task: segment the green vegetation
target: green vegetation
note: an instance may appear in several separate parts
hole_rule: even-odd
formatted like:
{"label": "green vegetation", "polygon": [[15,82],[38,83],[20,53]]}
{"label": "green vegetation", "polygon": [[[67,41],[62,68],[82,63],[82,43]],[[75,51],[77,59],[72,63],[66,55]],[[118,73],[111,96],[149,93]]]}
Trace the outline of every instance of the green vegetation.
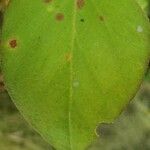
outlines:
{"label": "green vegetation", "polygon": [[[89,150],[149,150],[150,148],[150,91],[150,83],[145,81],[135,100],[131,102],[131,103],[127,108],[121,115],[117,120],[115,120],[114,124],[103,125],[98,129],[101,134],[101,139]],[[30,126],[22,117],[10,99],[6,92],[0,92],[0,150],[52,150],[50,145],[45,142]]]}
{"label": "green vegetation", "polygon": [[[137,95],[133,101],[132,101],[121,115],[121,116],[114,121],[114,124],[102,124],[97,128],[97,133],[102,137],[94,143],[88,148],[91,150],[150,150],[150,110],[150,74],[148,74],[139,91]],[[0,75],[0,150],[52,150],[53,148],[41,138],[41,136],[33,130],[30,126],[23,118],[18,111],[5,90],[2,80],[3,80]],[[139,0],[139,2],[144,10],[147,12],[148,8],[147,1]],[[67,61],[70,61],[71,58],[68,52],[66,56]],[[42,82],[35,87],[41,89]],[[14,40],[10,45],[14,46]],[[43,81],[39,73],[39,79]],[[23,90],[24,94],[29,91]],[[62,19],[62,15],[57,18]],[[76,86],[78,83],[76,80]],[[103,18],[100,19],[103,20]]]}
{"label": "green vegetation", "polygon": [[76,0],[49,1],[41,0],[14,0],[9,2],[9,7],[5,10],[1,41],[2,49],[2,68],[8,92],[13,101],[24,116],[39,133],[51,144],[58,150],[83,150],[93,141],[97,138],[96,136],[95,129],[99,123],[108,123],[112,122],[129,102],[139,87],[139,85],[143,79],[148,64],[150,51],[149,38],[150,26],[147,18],[134,0],[112,0],[92,1]]}
{"label": "green vegetation", "polygon": [[0,92],[0,150],[50,150],[50,146],[34,131],[33,130],[26,122],[20,114],[10,99],[10,98],[6,92]]}

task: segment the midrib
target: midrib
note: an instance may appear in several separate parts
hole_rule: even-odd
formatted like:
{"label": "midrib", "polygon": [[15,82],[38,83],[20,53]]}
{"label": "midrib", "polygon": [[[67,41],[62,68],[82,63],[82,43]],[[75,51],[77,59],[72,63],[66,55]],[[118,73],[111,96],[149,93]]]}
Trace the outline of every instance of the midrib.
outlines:
{"label": "midrib", "polygon": [[69,111],[68,113],[69,117],[68,115],[69,131],[69,142],[70,150],[73,150],[72,137],[71,133],[72,129],[71,120],[71,108],[72,104],[73,90],[72,84],[73,82],[73,53],[75,40],[76,28],[76,15],[77,11],[76,6],[76,0],[74,0],[73,14],[72,25],[72,34],[71,38],[72,36],[71,41],[71,51],[70,49],[72,57],[72,58],[70,62],[70,96],[69,103],[69,107],[68,111]]}

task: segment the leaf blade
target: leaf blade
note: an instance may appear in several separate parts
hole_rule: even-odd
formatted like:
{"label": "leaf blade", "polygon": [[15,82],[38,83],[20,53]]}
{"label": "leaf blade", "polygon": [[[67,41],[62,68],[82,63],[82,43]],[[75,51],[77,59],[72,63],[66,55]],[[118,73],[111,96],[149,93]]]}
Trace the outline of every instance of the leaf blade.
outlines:
{"label": "leaf blade", "polygon": [[[25,1],[13,0],[10,4],[5,16],[5,20],[3,32],[4,50],[3,69],[9,93],[22,113],[42,135],[58,149],[82,149],[94,138],[94,129],[99,122],[111,122],[120,112],[135,92],[138,85],[141,80],[145,70],[146,62],[148,58],[149,50],[147,46],[148,42],[148,30],[149,32],[148,22],[143,16],[142,12],[134,2],[130,0],[124,0],[120,2],[116,0],[112,2],[107,0],[100,1],[78,1],[78,7],[74,9],[76,1],[65,1],[59,2],[57,1],[46,4],[41,1]],[[15,48],[10,47],[10,41],[17,40]]]}

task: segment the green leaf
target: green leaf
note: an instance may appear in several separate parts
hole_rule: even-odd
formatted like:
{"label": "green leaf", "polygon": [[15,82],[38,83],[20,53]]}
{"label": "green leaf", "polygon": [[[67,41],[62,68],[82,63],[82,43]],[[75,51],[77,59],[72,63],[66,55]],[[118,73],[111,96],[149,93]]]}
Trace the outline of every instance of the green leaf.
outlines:
{"label": "green leaf", "polygon": [[3,71],[5,78],[6,86],[11,97],[21,112],[37,131],[50,143],[59,150],[82,150],[95,139],[96,135],[95,130],[98,124],[104,122],[108,123],[113,121],[120,113],[125,106],[134,95],[140,84],[147,66],[149,53],[149,24],[141,9],[134,0],[64,0],[11,0],[9,6],[5,14],[5,19],[3,27],[3,37],[2,41],[3,47]]}
{"label": "green leaf", "polygon": [[149,0],[137,0],[138,4],[140,5],[143,10],[147,7],[148,7]]}
{"label": "green leaf", "polygon": [[[137,1],[141,7],[144,11],[145,13],[146,11],[146,13],[150,18],[150,7],[149,9],[150,6],[149,5],[150,1],[148,0],[137,0]],[[149,65],[149,69],[146,75],[145,79],[146,81],[150,81],[150,63]]]}
{"label": "green leaf", "polygon": [[150,1],[148,0],[137,0],[138,3],[144,11],[149,17],[150,13],[149,11],[150,9],[149,7],[150,7],[149,5]]}

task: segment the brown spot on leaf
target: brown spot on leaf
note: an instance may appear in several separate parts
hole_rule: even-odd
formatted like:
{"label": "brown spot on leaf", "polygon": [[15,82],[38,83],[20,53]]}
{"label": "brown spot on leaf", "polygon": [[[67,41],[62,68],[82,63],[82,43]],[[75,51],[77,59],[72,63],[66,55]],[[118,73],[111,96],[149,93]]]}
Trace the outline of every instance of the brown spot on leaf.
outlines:
{"label": "brown spot on leaf", "polygon": [[56,18],[57,21],[63,21],[64,19],[64,15],[61,13],[57,13],[55,18]]}
{"label": "brown spot on leaf", "polygon": [[77,0],[77,7],[78,9],[82,9],[85,4],[85,0]]}
{"label": "brown spot on leaf", "polygon": [[8,6],[10,0],[0,0],[0,11],[2,11],[3,12]]}
{"label": "brown spot on leaf", "polygon": [[81,22],[85,22],[84,21],[83,17],[82,19],[80,19]]}
{"label": "brown spot on leaf", "polygon": [[100,21],[104,21],[105,20],[103,16],[99,16]]}
{"label": "brown spot on leaf", "polygon": [[5,86],[3,80],[3,76],[4,75],[0,74],[0,92],[6,91],[5,90]]}
{"label": "brown spot on leaf", "polygon": [[44,0],[45,3],[49,3],[53,1],[52,0]]}
{"label": "brown spot on leaf", "polygon": [[69,52],[65,54],[65,59],[67,62],[71,62],[72,58],[72,54]]}
{"label": "brown spot on leaf", "polygon": [[10,39],[9,44],[11,48],[16,48],[17,46],[17,40],[15,39],[11,40]]}

